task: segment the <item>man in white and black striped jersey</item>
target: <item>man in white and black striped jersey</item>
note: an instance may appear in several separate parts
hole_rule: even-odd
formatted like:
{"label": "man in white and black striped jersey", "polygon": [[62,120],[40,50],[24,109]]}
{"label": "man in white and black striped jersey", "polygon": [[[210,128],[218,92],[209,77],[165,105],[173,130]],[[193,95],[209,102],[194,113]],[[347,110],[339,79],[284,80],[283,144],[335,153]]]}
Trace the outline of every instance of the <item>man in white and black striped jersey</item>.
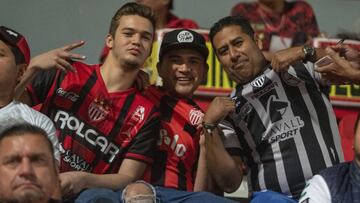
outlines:
{"label": "man in white and black striped jersey", "polygon": [[[270,64],[262,54],[253,31],[248,21],[241,17],[225,17],[214,24],[210,31],[210,38],[216,55],[230,78],[238,84],[230,98],[216,98],[210,106],[204,118],[203,126],[207,135],[205,141],[209,168],[219,186],[228,192],[235,190],[240,185],[244,172],[242,165],[242,159],[249,170],[248,177],[250,188],[253,193],[253,201],[260,201],[272,202],[271,197],[276,202],[295,202],[305,185],[305,181],[321,170],[343,161],[343,156],[335,117],[327,93],[328,87],[319,74],[314,71],[314,64],[310,61],[315,61],[322,56],[323,52],[308,46],[292,48],[279,52]],[[221,130],[224,136],[222,142],[219,135]]]}

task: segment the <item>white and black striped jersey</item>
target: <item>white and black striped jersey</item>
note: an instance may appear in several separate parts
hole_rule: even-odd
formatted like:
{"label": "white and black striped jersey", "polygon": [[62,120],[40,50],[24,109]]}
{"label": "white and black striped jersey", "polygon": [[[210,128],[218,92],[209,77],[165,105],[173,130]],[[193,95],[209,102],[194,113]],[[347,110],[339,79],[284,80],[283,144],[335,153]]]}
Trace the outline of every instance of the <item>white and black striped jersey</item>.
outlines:
{"label": "white and black striped jersey", "polygon": [[305,186],[305,182],[321,170],[343,161],[343,155],[335,116],[327,95],[327,86],[322,82],[319,74],[315,72],[312,63],[303,64],[299,63],[289,68],[288,72],[277,73],[269,68],[265,68],[264,72],[252,81],[244,85],[238,85],[231,95],[236,105],[236,111],[227,117],[220,125],[224,135],[224,144],[229,153],[243,158],[249,169],[248,182],[252,191],[271,190],[284,193],[297,199]]}

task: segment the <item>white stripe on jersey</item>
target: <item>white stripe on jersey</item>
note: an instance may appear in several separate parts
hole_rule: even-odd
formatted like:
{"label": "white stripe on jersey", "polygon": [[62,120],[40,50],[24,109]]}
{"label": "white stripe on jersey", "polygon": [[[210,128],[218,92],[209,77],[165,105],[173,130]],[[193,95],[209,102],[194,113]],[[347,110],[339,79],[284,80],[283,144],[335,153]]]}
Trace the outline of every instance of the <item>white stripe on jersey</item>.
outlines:
{"label": "white stripe on jersey", "polygon": [[[322,133],[319,124],[319,119],[314,106],[309,96],[309,94],[306,88],[304,83],[298,86],[298,87],[301,93],[307,108],[313,119],[311,119],[312,125],[322,153],[325,161],[326,167],[328,167],[332,166],[332,164],[329,153],[327,149],[325,141],[324,141]],[[314,175],[312,174],[307,174],[307,175],[305,179],[309,179]],[[310,72],[308,68],[305,69]]]}
{"label": "white stripe on jersey", "polygon": [[[242,120],[241,120],[238,127],[245,133],[244,136],[249,146],[252,150],[252,155],[255,163],[258,163],[258,172],[259,186],[261,190],[263,190],[267,189],[265,184],[264,173],[264,167],[262,163],[261,164],[260,156],[257,151],[256,149],[256,145],[252,137],[250,132],[247,127],[245,122]],[[251,177],[250,175],[249,177]]]}
{"label": "white stripe on jersey", "polygon": [[[293,136],[295,142],[295,146],[297,149],[298,154],[299,152],[299,157],[302,169],[303,172],[305,177],[304,178],[305,180],[313,176],[313,175],[308,157],[308,156],[300,154],[300,152],[302,152],[306,153],[305,146],[303,142],[301,135],[300,137],[300,132],[298,132],[298,136]],[[276,92],[279,97],[280,100],[289,101],[288,97],[286,96],[285,91],[282,85],[281,84],[281,88],[275,88]],[[277,82],[280,86],[281,82],[281,79],[280,79],[278,74],[274,74],[276,73],[272,71],[270,72],[269,73],[269,78],[274,80],[273,81],[273,82]],[[292,108],[288,108],[288,109],[285,113],[284,117],[291,118],[295,117],[294,112],[293,114]],[[278,176],[284,176],[281,174],[285,174],[284,168],[283,171],[279,171]],[[284,192],[288,190],[290,195],[290,191],[288,187],[287,190],[281,190],[284,191]]]}
{"label": "white stripe on jersey", "polygon": [[[339,163],[344,162],[344,157],[340,138],[339,131],[337,127],[337,123],[335,115],[333,112],[333,109],[331,103],[327,101],[329,100],[323,95],[322,96],[324,101],[327,108],[327,112],[329,116],[331,130],[333,135],[336,135],[331,138],[335,139],[333,141],[336,149],[335,152],[332,151],[331,154],[333,156],[334,160],[336,159],[335,155],[333,153],[336,153],[336,151],[339,158]],[[333,150],[335,149],[330,148]]]}

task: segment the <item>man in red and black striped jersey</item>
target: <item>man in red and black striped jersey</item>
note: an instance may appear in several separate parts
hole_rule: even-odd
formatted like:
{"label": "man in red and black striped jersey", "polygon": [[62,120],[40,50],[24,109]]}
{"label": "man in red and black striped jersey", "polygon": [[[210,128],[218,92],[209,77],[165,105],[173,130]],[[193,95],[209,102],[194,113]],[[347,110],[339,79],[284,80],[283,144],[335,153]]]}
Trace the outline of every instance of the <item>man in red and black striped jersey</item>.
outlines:
{"label": "man in red and black striped jersey", "polygon": [[[218,58],[230,78],[238,84],[230,98],[216,98],[210,106],[204,117],[204,125],[207,129],[205,142],[208,165],[212,174],[220,186],[229,192],[234,190],[241,184],[243,172],[242,159],[249,170],[248,177],[250,188],[254,195],[253,202],[270,202],[270,198],[275,198],[274,202],[295,202],[305,185],[306,181],[323,169],[343,161],[343,156],[335,116],[328,98],[327,85],[322,76],[315,71],[315,66],[313,62],[323,56],[323,51],[307,46],[291,48],[277,53],[271,63],[267,61],[259,48],[257,39],[248,21],[242,17],[225,17],[214,24],[210,32],[210,37],[213,47]],[[222,130],[223,140],[220,141],[219,130]],[[271,190],[276,192],[257,192]]]}
{"label": "man in red and black striped jersey", "polygon": [[[69,52],[74,48],[81,46],[83,42],[76,43],[65,47],[48,52],[33,59],[30,64],[25,82],[36,75],[28,89],[29,96],[33,104],[43,102],[41,111],[46,114],[53,120],[58,131],[61,156],[61,172],[60,176],[63,196],[70,196],[75,195],[84,189],[95,188],[120,189],[131,182],[141,178],[146,168],[152,161],[154,150],[158,136],[159,114],[152,102],[141,94],[134,86],[134,82],[142,65],[151,52],[155,26],[153,13],[150,8],[134,3],[127,3],[118,10],[112,19],[110,28],[106,43],[110,50],[108,57],[102,65],[88,65],[83,63],[69,61],[70,58],[80,59],[84,57]],[[73,71],[60,71],[64,69]],[[87,199],[87,195],[81,195]]]}
{"label": "man in red and black striped jersey", "polygon": [[[231,202],[231,201],[206,192],[191,192],[194,191],[200,191],[205,189],[205,181],[206,171],[204,151],[199,144],[201,130],[198,126],[201,124],[203,113],[199,106],[191,99],[195,91],[206,76],[208,68],[206,61],[208,54],[208,50],[203,36],[191,30],[185,29],[178,29],[165,34],[160,48],[159,59],[157,66],[159,75],[162,79],[163,83],[162,87],[151,86],[145,93],[153,102],[158,104],[161,114],[160,138],[157,143],[157,149],[153,164],[146,173],[145,180],[153,185],[142,182],[129,185],[123,192],[123,199],[127,202],[146,199],[151,200],[159,199],[162,202]],[[197,161],[200,155],[199,164]]]}

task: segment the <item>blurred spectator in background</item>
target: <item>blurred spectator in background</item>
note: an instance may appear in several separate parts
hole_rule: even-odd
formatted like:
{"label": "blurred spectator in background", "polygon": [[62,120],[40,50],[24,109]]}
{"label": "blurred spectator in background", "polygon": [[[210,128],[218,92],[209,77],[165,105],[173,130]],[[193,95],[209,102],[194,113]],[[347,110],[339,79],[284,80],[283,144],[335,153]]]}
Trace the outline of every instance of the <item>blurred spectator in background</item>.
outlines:
{"label": "blurred spectator in background", "polygon": [[319,31],[316,19],[313,11],[310,5],[304,1],[296,1],[288,2],[284,0],[258,0],[257,2],[245,3],[240,3],[234,6],[231,11],[231,15],[241,15],[247,18],[251,24],[257,35],[257,36],[262,44],[262,50],[268,60],[272,56],[271,52],[273,52],[290,47],[302,45],[306,43],[310,44],[312,38],[319,35]]}
{"label": "blurred spectator in background", "polygon": [[[194,21],[190,19],[180,18],[174,15],[171,11],[173,7],[173,0],[135,0],[136,3],[148,6],[149,7],[154,11],[156,20],[156,29],[171,28],[180,28],[195,29],[199,28],[198,24]],[[99,61],[102,64],[109,51],[108,47],[104,45]]]}
{"label": "blurred spectator in background", "polygon": [[174,15],[171,11],[173,7],[173,0],[135,0],[135,2],[148,6],[154,10],[156,17],[156,29],[169,28],[180,28],[195,29],[199,28],[198,24],[194,21],[190,19],[180,18]]}

